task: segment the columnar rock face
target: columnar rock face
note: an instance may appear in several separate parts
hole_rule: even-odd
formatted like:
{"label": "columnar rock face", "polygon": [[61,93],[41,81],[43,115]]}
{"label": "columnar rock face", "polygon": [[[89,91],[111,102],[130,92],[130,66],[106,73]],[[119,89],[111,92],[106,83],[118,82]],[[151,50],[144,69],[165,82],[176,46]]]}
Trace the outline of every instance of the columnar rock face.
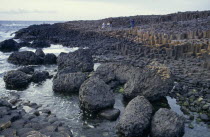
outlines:
{"label": "columnar rock face", "polygon": [[0,51],[5,52],[18,51],[19,50],[19,46],[17,42],[12,39],[8,39],[10,40],[6,40],[0,43]]}
{"label": "columnar rock face", "polygon": [[151,136],[154,137],[179,137],[183,136],[184,132],[184,118],[183,118],[174,112],[165,108],[160,108],[155,114],[152,120],[151,131]]}
{"label": "columnar rock face", "polygon": [[93,65],[94,67],[93,61],[92,54],[91,56],[90,50],[85,49],[81,49],[79,50],[71,53],[65,54],[60,53],[62,54],[60,54],[57,60],[58,68],[59,70],[66,69],[70,69],[74,72],[89,72],[93,71]]}
{"label": "columnar rock face", "polygon": [[81,108],[88,111],[98,111],[102,110],[106,108],[110,108],[113,107],[114,103],[115,103],[114,94],[108,85],[102,80],[97,77],[91,77],[82,84],[79,91],[79,97]]}
{"label": "columnar rock face", "polygon": [[118,131],[118,133],[123,135],[127,137],[139,137],[139,136],[143,137],[149,135],[147,134],[149,130],[150,122],[152,115],[152,106],[148,100],[142,96],[138,96],[129,102],[129,103],[126,107],[124,114],[121,116],[119,121],[116,127]]}
{"label": "columnar rock face", "polygon": [[10,55],[8,59],[8,62],[16,65],[37,65],[42,63],[42,60],[37,56],[36,55],[34,52],[28,51],[23,51],[21,52],[15,52]]}
{"label": "columnar rock face", "polygon": [[9,71],[9,73],[8,71],[4,77],[4,80],[6,84],[6,87],[10,89],[17,89],[26,88],[29,84],[31,81],[31,76],[29,76],[25,73],[20,71]]}
{"label": "columnar rock face", "polygon": [[59,74],[54,78],[53,83],[53,90],[56,92],[73,93],[78,92],[80,87],[85,80],[87,79],[88,75],[88,73],[85,73],[80,72],[76,73],[71,73],[63,74]]}

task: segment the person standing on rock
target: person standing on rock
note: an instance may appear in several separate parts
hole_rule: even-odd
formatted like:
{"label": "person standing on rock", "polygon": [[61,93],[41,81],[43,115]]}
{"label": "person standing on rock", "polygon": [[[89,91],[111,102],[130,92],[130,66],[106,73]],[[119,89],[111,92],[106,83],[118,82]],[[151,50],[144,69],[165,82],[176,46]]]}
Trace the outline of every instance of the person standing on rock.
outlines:
{"label": "person standing on rock", "polygon": [[133,18],[130,22],[130,23],[132,30],[135,26],[135,22]]}
{"label": "person standing on rock", "polygon": [[103,21],[102,28],[103,29],[105,29],[106,25]]}

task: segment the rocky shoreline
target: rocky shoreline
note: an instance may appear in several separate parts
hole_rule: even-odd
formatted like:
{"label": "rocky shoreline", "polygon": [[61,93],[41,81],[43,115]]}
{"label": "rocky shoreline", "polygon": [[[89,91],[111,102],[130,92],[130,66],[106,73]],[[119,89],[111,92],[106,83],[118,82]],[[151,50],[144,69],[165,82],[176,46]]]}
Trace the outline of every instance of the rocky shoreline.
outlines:
{"label": "rocky shoreline", "polygon": [[[184,125],[187,124],[189,128],[194,128],[193,122],[195,119],[197,123],[204,121],[209,127],[210,125],[210,36],[210,11],[203,11],[201,12],[188,12],[165,15],[143,16],[129,17],[136,20],[136,27],[130,30],[127,26],[129,18],[112,18],[113,26],[112,30],[102,30],[98,27],[105,21],[109,21],[110,19],[99,20],[95,21],[77,21],[47,25],[35,25],[19,30],[14,37],[21,40],[21,43],[17,43],[13,40],[6,40],[0,44],[0,51],[5,52],[15,51],[8,57],[8,62],[17,65],[38,65],[57,64],[58,68],[56,75],[50,77],[48,72],[34,72],[33,68],[27,67],[7,72],[4,78],[7,88],[13,89],[26,88],[30,82],[38,83],[53,77],[53,91],[57,93],[77,94],[79,97],[80,109],[86,113],[95,113],[105,119],[112,121],[118,120],[116,124],[116,129],[118,134],[129,137],[133,136],[170,137],[184,136]],[[17,119],[12,117],[4,123],[0,133],[6,136],[13,133],[18,136],[30,136],[31,134],[39,136],[73,136],[69,127],[57,124],[60,120],[56,119],[55,115],[50,114],[50,110],[38,110],[37,104],[29,114],[21,110],[26,106],[30,107],[30,103],[27,104],[15,102],[20,99],[16,97],[10,104],[20,104],[13,109],[6,100],[2,100],[0,104],[2,109],[1,119],[4,120],[4,117],[15,115],[16,110],[21,111]],[[154,110],[154,102],[159,101],[166,96],[170,96],[176,99],[186,117],[184,118],[161,105],[159,110]],[[39,48],[49,47],[49,43],[53,43],[62,44],[68,47],[79,47],[80,49],[74,52],[66,53],[62,53],[57,57],[53,54],[46,54]],[[128,103],[122,116],[120,110],[114,108],[115,100],[114,92],[120,92]],[[23,120],[26,114],[31,116],[27,122],[32,122],[21,127],[33,129],[25,129],[23,133],[17,129],[13,128],[12,124],[18,120]],[[35,53],[30,51],[18,52],[18,50],[22,45],[38,49]],[[94,63],[103,63],[94,71]],[[33,123],[34,119],[40,121],[44,119],[46,123]],[[56,120],[52,122],[53,117]]]}

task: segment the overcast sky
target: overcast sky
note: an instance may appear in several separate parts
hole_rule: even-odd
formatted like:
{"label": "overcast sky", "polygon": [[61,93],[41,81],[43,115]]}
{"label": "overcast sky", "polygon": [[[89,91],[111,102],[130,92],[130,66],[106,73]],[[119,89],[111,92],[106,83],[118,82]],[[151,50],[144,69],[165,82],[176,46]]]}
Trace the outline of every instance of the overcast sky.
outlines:
{"label": "overcast sky", "polygon": [[175,12],[182,11],[210,10],[210,0],[0,0],[0,20],[38,20],[45,21],[49,20],[58,21],[79,20],[94,19],[99,19],[108,17],[127,16],[137,15],[160,14],[166,14]]}

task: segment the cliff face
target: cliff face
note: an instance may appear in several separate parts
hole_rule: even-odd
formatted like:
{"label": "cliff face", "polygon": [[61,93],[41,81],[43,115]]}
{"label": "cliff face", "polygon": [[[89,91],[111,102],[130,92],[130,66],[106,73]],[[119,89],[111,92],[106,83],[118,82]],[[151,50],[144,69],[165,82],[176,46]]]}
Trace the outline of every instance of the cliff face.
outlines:
{"label": "cliff face", "polygon": [[[51,25],[35,25],[21,30],[17,32],[15,37],[25,41],[29,41],[37,39],[48,40],[54,43],[59,43],[71,47],[88,47],[92,49],[95,54],[103,54],[112,53],[124,55],[130,55],[141,56],[150,58],[173,59],[193,57],[204,58],[204,66],[208,69],[210,64],[208,58],[210,50],[210,11],[204,11],[196,12],[182,12],[165,15],[151,15],[127,17],[111,18],[93,21],[74,21],[63,23],[59,23]],[[113,29],[100,29],[102,22],[113,21]],[[134,29],[129,29],[130,19],[134,19],[136,24]]]}

